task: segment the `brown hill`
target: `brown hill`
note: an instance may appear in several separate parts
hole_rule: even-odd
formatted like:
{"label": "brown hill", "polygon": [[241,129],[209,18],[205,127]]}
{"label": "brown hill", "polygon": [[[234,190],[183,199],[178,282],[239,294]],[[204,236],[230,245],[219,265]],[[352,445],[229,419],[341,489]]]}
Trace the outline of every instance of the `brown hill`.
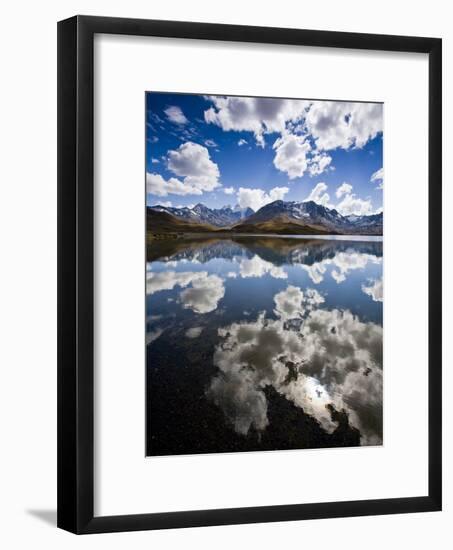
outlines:
{"label": "brown hill", "polygon": [[201,224],[181,219],[168,213],[154,210],[147,208],[147,218],[146,223],[147,233],[155,234],[174,233],[196,233],[215,232],[216,228],[207,224]]}
{"label": "brown hill", "polygon": [[208,224],[204,224],[179,218],[169,213],[147,208],[147,232],[150,237],[164,235],[170,236],[175,234],[190,233],[194,234],[201,233],[232,234],[278,234],[289,235],[293,234],[304,235],[318,235],[337,234],[333,231],[330,231],[318,224],[308,224],[301,221],[295,220],[283,215],[277,216],[270,220],[246,220],[229,228],[219,228]]}
{"label": "brown hill", "polygon": [[285,234],[314,235],[335,234],[335,233],[315,224],[308,224],[291,219],[286,216],[279,216],[270,220],[262,221],[256,221],[252,223],[250,221],[246,220],[242,223],[236,225],[231,228],[231,232],[236,233],[260,233]]}

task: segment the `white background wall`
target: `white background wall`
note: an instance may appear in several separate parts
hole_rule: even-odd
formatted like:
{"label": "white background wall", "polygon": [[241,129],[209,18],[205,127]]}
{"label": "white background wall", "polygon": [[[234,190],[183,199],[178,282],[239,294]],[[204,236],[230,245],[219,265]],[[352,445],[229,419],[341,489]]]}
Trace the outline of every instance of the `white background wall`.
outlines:
{"label": "white background wall", "polygon": [[[244,548],[248,545],[271,549],[284,545],[327,548],[372,549],[402,545],[410,549],[447,548],[451,544],[453,517],[453,488],[451,471],[453,407],[448,398],[453,378],[447,367],[453,357],[448,345],[451,336],[453,311],[452,292],[446,283],[444,290],[444,376],[445,489],[444,512],[440,513],[208,528],[157,532],[76,537],[55,528],[56,486],[56,21],[78,13],[85,14],[246,24],[394,34],[436,36],[444,38],[444,98],[452,95],[452,70],[453,31],[449,3],[442,0],[399,2],[387,0],[371,3],[356,0],[305,2],[282,0],[275,2],[232,0],[225,2],[194,0],[168,0],[164,2],[103,0],[30,2],[17,0],[3,6],[1,32],[0,140],[1,144],[0,246],[2,265],[0,272],[0,373],[0,542],[4,548],[98,548],[101,544],[113,548],[198,548]],[[445,238],[444,243],[444,278],[446,282],[453,277],[452,246],[453,220],[446,217],[453,200],[452,188],[444,185]],[[444,99],[444,184],[452,178],[452,163],[447,161],[452,132],[452,107]],[[416,131],[417,113],[414,113],[414,126],[407,131]],[[401,155],[411,162],[410,155],[401,150]],[[408,269],[416,269],[415,260]],[[410,180],[400,184],[410,186]]]}

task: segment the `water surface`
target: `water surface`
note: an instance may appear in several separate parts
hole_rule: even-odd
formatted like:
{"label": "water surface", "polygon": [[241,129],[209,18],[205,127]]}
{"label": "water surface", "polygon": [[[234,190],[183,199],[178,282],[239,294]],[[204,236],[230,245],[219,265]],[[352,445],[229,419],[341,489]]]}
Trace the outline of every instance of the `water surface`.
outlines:
{"label": "water surface", "polygon": [[155,241],[147,250],[146,342],[147,348],[147,455],[159,455],[332,447],[382,444],[382,243],[380,239],[360,240],[247,236],[227,238],[183,238]]}

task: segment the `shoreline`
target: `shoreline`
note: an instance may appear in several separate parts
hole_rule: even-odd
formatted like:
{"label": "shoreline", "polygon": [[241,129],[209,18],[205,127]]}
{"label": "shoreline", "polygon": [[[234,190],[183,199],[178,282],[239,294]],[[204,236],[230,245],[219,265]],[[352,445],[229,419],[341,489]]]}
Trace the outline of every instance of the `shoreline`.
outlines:
{"label": "shoreline", "polygon": [[[152,234],[149,236],[151,241],[157,241],[169,239],[183,239],[188,238],[192,239],[215,238],[271,238],[294,239],[306,240],[313,239],[327,240],[348,241],[360,241],[383,242],[383,235],[352,235],[300,234],[248,233],[218,232],[188,233],[178,234],[180,233],[166,233]],[[148,232],[147,239],[148,241]]]}

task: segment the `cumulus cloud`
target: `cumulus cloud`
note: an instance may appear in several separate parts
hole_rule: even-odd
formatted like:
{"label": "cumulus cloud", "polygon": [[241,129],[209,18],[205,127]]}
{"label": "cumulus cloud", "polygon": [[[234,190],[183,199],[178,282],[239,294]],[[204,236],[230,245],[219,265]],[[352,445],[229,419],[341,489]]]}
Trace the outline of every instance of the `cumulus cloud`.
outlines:
{"label": "cumulus cloud", "polygon": [[324,206],[333,208],[333,205],[330,205],[330,195],[325,191],[329,188],[324,182],[320,182],[315,186],[307,197],[303,202],[313,201]]}
{"label": "cumulus cloud", "polygon": [[179,106],[171,106],[164,110],[164,113],[167,115],[167,119],[173,123],[182,125],[187,123],[189,121],[188,120]]}
{"label": "cumulus cloud", "polygon": [[339,186],[336,191],[336,193],[335,193],[337,198],[341,198],[343,195],[348,194],[352,192],[353,186],[345,182]]}
{"label": "cumulus cloud", "polygon": [[366,267],[369,262],[377,264],[381,263],[382,259],[372,255],[359,253],[351,251],[352,252],[340,252],[332,259],[332,265],[336,268],[333,269],[331,274],[333,279],[338,283],[343,282],[351,271],[362,269]]}
{"label": "cumulus cloud", "polygon": [[380,169],[373,173],[370,179],[370,182],[375,182],[377,185],[377,189],[383,189],[384,172],[384,168],[380,168]]}
{"label": "cumulus cloud", "polygon": [[[303,355],[305,360],[302,370],[303,373],[314,378],[325,390],[336,410],[345,410],[348,414],[350,423],[361,432],[363,442],[369,444],[380,444],[382,440],[382,326],[369,322],[362,322],[349,311],[315,309],[310,312],[301,329],[304,345]],[[297,384],[291,384],[286,398],[292,398],[297,405],[304,407],[305,399],[300,394]]]}
{"label": "cumulus cloud", "polygon": [[[362,322],[348,311],[315,309],[314,305],[307,308],[303,290],[292,286],[274,296],[276,319],[267,319],[262,312],[254,322],[238,322],[218,330],[221,341],[214,354],[214,362],[220,373],[214,377],[206,394],[223,412],[238,434],[246,435],[253,428],[259,432],[265,430],[269,422],[267,412],[266,386],[272,386],[275,390],[316,419],[326,432],[332,433],[338,425],[331,412],[332,408],[347,413],[350,424],[359,430],[364,444],[382,444],[382,327],[373,323]],[[295,325],[287,322],[291,318],[298,318],[302,321]],[[323,298],[314,291],[315,302]],[[288,377],[290,366],[295,376]]]}
{"label": "cumulus cloud", "polygon": [[159,159],[155,158],[151,158],[151,163],[154,164],[158,164],[160,162]]}
{"label": "cumulus cloud", "polygon": [[[369,139],[374,138],[382,129],[383,123],[382,108],[381,104],[294,100],[269,98],[207,97],[214,105],[204,112],[205,121],[219,126],[225,131],[248,131],[254,134],[257,144],[264,147],[265,143],[264,136],[271,133],[279,133],[280,137],[275,141],[273,147],[275,151],[274,164],[277,169],[287,174],[290,179],[302,177],[306,171],[312,176],[321,175],[330,165],[333,158],[325,152],[339,147],[346,149],[353,147],[363,147]],[[247,141],[241,138],[237,145],[244,145]]]}
{"label": "cumulus cloud", "polygon": [[[222,376],[218,376],[213,379],[207,392],[208,398],[212,400],[216,406],[220,408],[223,412],[228,421],[232,424],[236,432],[245,436],[249,431],[252,426],[259,432],[264,430],[268,426],[267,409],[267,401],[264,392],[256,385],[253,374],[233,368],[227,368],[226,373]],[[222,360],[222,366],[226,366]]]}
{"label": "cumulus cloud", "polygon": [[382,263],[382,258],[371,254],[360,253],[352,250],[338,252],[333,258],[327,258],[318,262],[313,263],[312,265],[300,264],[300,267],[306,271],[313,283],[318,284],[322,282],[328,267],[331,267],[331,277],[339,284],[346,280],[349,273],[355,270],[364,269],[369,263],[378,264]]}
{"label": "cumulus cloud", "polygon": [[276,140],[273,145],[273,148],[276,152],[273,162],[276,168],[281,171],[286,173],[290,179],[301,177],[307,169],[308,165],[307,155],[311,150],[311,145],[303,136],[286,133]]}
{"label": "cumulus cloud", "polygon": [[[213,105],[204,112],[205,121],[219,126],[225,131],[252,132],[259,147],[265,147],[265,135],[274,133],[281,134],[274,142],[273,147],[275,151],[274,164],[277,169],[287,174],[290,179],[302,177],[306,171],[312,176],[319,175],[331,167],[332,157],[326,152],[338,148],[362,147],[383,129],[383,112],[381,104],[326,101],[313,101],[272,98],[218,97],[206,97]],[[246,144],[246,140],[242,138],[237,142],[239,146]]]}
{"label": "cumulus cloud", "polygon": [[157,173],[148,173],[146,175],[146,188],[148,194],[164,197],[170,194],[180,195],[195,194],[199,195],[203,192],[198,188],[186,185],[181,181],[173,177],[167,180]]}
{"label": "cumulus cloud", "polygon": [[228,195],[231,195],[235,193],[235,188],[233,187],[224,187],[223,190],[224,193]]}
{"label": "cumulus cloud", "polygon": [[338,212],[344,216],[351,215],[369,215],[380,211],[373,212],[371,200],[367,199],[362,199],[352,192],[353,186],[345,182],[337,188],[336,193],[335,192],[337,198],[342,199],[336,206],[330,202],[330,195],[326,192],[328,187],[324,182],[320,182],[313,188],[308,196],[304,200],[303,202],[312,201],[329,208],[335,208]]}
{"label": "cumulus cloud", "polygon": [[289,187],[276,187],[272,189],[267,193],[261,189],[257,188],[246,188],[240,187],[237,194],[238,205],[242,208],[250,207],[256,212],[258,209],[267,204],[276,200],[282,200],[289,190]]}
{"label": "cumulus cloud", "polygon": [[274,296],[275,307],[274,312],[279,318],[285,321],[287,320],[301,318],[306,312],[311,310],[318,306],[325,301],[323,296],[315,289],[309,288],[303,291],[298,287],[290,285],[285,289]]}
{"label": "cumulus cloud", "polygon": [[314,101],[311,106],[305,118],[306,131],[311,134],[319,150],[330,150],[338,148],[348,149],[352,147],[362,148],[369,139],[373,139],[379,132],[383,131],[383,104],[338,102],[332,101]]}
{"label": "cumulus cloud", "polygon": [[171,290],[178,286],[185,289],[179,294],[183,308],[188,309],[201,314],[213,311],[217,308],[219,302],[223,297],[225,292],[223,280],[216,275],[208,275],[206,271],[198,272],[180,272],[170,271],[158,272],[148,271],[146,275],[146,291],[148,295],[164,290]]}
{"label": "cumulus cloud", "polygon": [[283,268],[265,260],[256,255],[251,258],[239,258],[239,274],[242,278],[261,277],[267,274],[277,279],[286,279],[288,276],[286,272]]}
{"label": "cumulus cloud", "polygon": [[170,194],[181,195],[199,195],[211,191],[220,185],[219,180],[220,174],[218,166],[210,158],[208,149],[198,144],[191,142],[186,142],[177,149],[168,151],[167,160],[168,169],[183,180],[173,177],[166,179],[161,175],[156,173],[146,173],[146,179],[147,193],[164,197]]}
{"label": "cumulus cloud", "polygon": [[201,278],[196,278],[192,280],[192,286],[183,290],[180,294],[180,298],[184,308],[201,314],[208,313],[216,309],[219,301],[223,298],[225,291],[223,280],[216,275],[211,275]]}
{"label": "cumulus cloud", "polygon": [[186,337],[193,339],[198,338],[201,334],[203,330],[203,327],[199,326],[195,326],[197,327],[192,327],[188,329],[185,333]]}
{"label": "cumulus cloud", "polygon": [[373,301],[378,302],[383,302],[383,282],[382,278],[378,279],[374,279],[370,281],[368,285],[362,284],[362,289],[363,292],[371,297]]}
{"label": "cumulus cloud", "polygon": [[149,295],[165,290],[171,290],[177,286],[184,287],[188,286],[195,277],[208,277],[208,272],[181,272],[171,271],[155,272],[148,268],[146,275],[146,293]]}
{"label": "cumulus cloud", "polygon": [[302,312],[303,292],[299,287],[289,285],[286,290],[277,293],[274,297],[275,306],[274,313],[282,319],[291,319],[300,316]]}
{"label": "cumulus cloud", "polygon": [[341,214],[345,216],[350,215],[369,215],[373,213],[373,210],[371,200],[359,198],[356,194],[352,193],[345,194],[343,200],[335,207]]}
{"label": "cumulus cloud", "polygon": [[316,153],[310,158],[310,163],[308,169],[309,174],[312,176],[320,175],[322,173],[328,168],[332,160],[331,156],[325,153]]}
{"label": "cumulus cloud", "polygon": [[183,144],[176,150],[171,150],[167,152],[168,162],[168,169],[172,171],[176,175],[184,178],[184,185],[204,191],[211,191],[219,186],[219,181],[220,174],[218,166],[210,158],[209,152],[207,148],[198,144],[189,141]]}
{"label": "cumulus cloud", "polygon": [[254,133],[257,145],[264,146],[264,135],[269,133],[278,132],[283,133],[287,122],[300,120],[305,113],[305,109],[309,106],[309,102],[297,100],[270,98],[230,97],[211,96],[207,98],[214,105],[204,112],[205,121],[219,126],[225,131],[248,131]]}
{"label": "cumulus cloud", "polygon": [[310,310],[316,307],[325,302],[324,298],[316,289],[308,288],[304,292],[305,307]]}
{"label": "cumulus cloud", "polygon": [[313,265],[300,264],[301,268],[305,270],[313,283],[317,284],[321,283],[324,279],[324,275],[326,271],[326,263],[323,261],[317,263],[311,264]]}

